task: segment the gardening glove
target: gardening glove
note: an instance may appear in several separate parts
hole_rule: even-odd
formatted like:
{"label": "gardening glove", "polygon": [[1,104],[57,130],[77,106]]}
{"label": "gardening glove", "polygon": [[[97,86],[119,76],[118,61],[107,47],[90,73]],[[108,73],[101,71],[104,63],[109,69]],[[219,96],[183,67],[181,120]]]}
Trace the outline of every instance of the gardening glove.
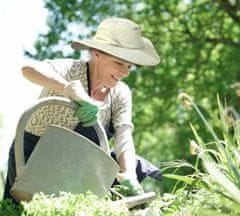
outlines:
{"label": "gardening glove", "polygon": [[97,121],[97,117],[99,110],[99,104],[90,98],[85,91],[80,81],[76,80],[75,81],[71,81],[63,90],[63,96],[69,98],[74,101],[79,105],[76,111],[75,112],[75,116],[77,116],[82,123],[83,126],[88,127],[95,125]]}
{"label": "gardening glove", "polygon": [[116,188],[117,192],[118,192],[125,196],[133,196],[138,195],[144,193],[144,191],[142,187],[138,181],[136,177],[136,175],[132,175],[131,173],[127,172],[121,172],[123,173],[118,173],[117,178],[118,181],[120,185],[117,185]]}

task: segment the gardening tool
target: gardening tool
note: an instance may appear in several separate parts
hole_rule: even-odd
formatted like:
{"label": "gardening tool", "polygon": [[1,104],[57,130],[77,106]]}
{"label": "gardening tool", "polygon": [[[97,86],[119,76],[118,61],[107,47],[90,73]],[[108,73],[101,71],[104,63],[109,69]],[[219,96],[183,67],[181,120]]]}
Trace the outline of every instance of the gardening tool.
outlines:
{"label": "gardening tool", "polygon": [[65,98],[59,97],[50,97],[41,100],[23,113],[18,123],[16,132],[15,149],[16,171],[17,177],[11,191],[12,196],[18,201],[25,200],[31,200],[33,195],[38,192],[43,192],[46,194],[57,194],[61,191],[75,193],[83,193],[90,191],[99,197],[103,197],[107,193],[113,182],[119,170],[118,164],[110,157],[110,153],[107,138],[103,128],[98,120],[94,128],[100,141],[100,147],[85,137],[73,131],[66,128],[52,125],[46,128],[39,140],[27,162],[25,164],[24,151],[24,132],[27,121],[36,110],[46,105],[61,105],[76,109],[76,104]]}
{"label": "gardening tool", "polygon": [[144,193],[139,195],[128,197],[122,198],[122,199],[118,201],[121,202],[125,204],[126,204],[126,206],[130,209],[136,206],[144,204],[150,202],[156,198],[156,193],[154,192],[146,192],[148,193]]}
{"label": "gardening tool", "polygon": [[140,205],[148,203],[154,200],[156,197],[157,196],[155,192],[148,192],[141,194],[133,196],[126,197],[121,195],[121,194],[117,192],[113,189],[110,189],[111,192],[120,198],[119,200],[115,201],[116,202],[122,203],[124,204],[130,209]]}

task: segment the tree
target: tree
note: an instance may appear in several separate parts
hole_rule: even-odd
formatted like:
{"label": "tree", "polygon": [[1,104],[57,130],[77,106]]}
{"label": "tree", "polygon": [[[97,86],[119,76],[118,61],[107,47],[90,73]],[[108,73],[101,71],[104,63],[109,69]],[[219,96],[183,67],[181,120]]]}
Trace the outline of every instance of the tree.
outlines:
{"label": "tree", "polygon": [[[161,57],[161,64],[155,67],[136,67],[136,71],[130,74],[126,81],[131,87],[133,92],[134,106],[135,141],[138,153],[151,160],[159,166],[159,161],[171,160],[177,158],[181,159],[194,160],[188,153],[188,140],[192,135],[189,125],[190,120],[193,124],[198,124],[198,129],[204,130],[197,118],[192,112],[187,113],[177,101],[177,96],[181,91],[185,91],[194,97],[205,109],[206,113],[210,110],[216,111],[217,107],[216,97],[217,93],[227,103],[239,108],[239,102],[233,91],[229,86],[240,78],[240,63],[239,59],[240,53],[240,0],[170,0],[166,1],[156,0],[101,0],[97,1],[91,0],[45,0],[45,5],[49,12],[47,23],[49,28],[47,33],[39,35],[35,42],[35,53],[25,52],[28,56],[37,59],[64,57],[79,58],[80,52],[67,52],[62,48],[69,45],[71,40],[92,35],[99,21],[110,16],[120,16],[132,19],[141,25],[143,33],[152,40]],[[204,132],[207,140],[209,135]],[[75,34],[77,28],[77,36]]]}

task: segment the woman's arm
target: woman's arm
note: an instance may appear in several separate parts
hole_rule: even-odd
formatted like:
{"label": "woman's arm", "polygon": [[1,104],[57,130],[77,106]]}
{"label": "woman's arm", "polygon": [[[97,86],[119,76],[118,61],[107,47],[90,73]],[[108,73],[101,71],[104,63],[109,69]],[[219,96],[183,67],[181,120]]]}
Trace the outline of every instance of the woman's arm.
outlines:
{"label": "woman's arm", "polygon": [[117,178],[120,184],[124,184],[128,182],[127,184],[130,190],[132,190],[132,195],[143,193],[143,190],[137,179],[136,166],[136,158],[132,132],[133,131],[132,116],[132,101],[131,92],[127,85],[119,82],[118,88],[120,88],[115,91],[119,90],[118,96],[114,97],[113,104],[112,102],[113,107],[113,111],[112,116],[113,124],[115,131],[115,144],[114,148],[120,168],[120,172],[118,174]]}
{"label": "woman's arm", "polygon": [[[125,126],[125,130],[120,136],[118,135],[121,140],[120,142],[126,142],[124,143],[119,143],[117,144],[123,145],[122,151],[119,155],[118,160],[120,168],[120,172],[117,177],[118,181],[126,187],[128,187],[129,193],[132,195],[140,194],[144,192],[141,186],[138,181],[137,177],[136,168],[136,160],[135,149],[133,145],[132,132],[131,128]],[[120,138],[122,137],[123,139]]]}
{"label": "woman's arm", "polygon": [[136,163],[135,149],[134,147],[132,133],[132,128],[128,126],[124,126],[117,128],[115,132],[115,140],[116,144],[115,151],[116,151],[119,164],[121,172],[132,173],[133,177],[135,175]]}
{"label": "woman's arm", "polygon": [[37,84],[49,89],[57,92],[58,93],[62,93],[63,89],[67,86],[68,82],[68,81],[64,79],[61,75],[57,73],[51,65],[46,62],[32,62],[27,65],[25,65],[21,68],[23,76],[30,81]]}
{"label": "woman's arm", "polygon": [[51,60],[47,62],[34,62],[28,65],[22,67],[22,72],[24,77],[29,80],[44,87],[57,93],[59,93],[65,97],[75,101],[80,105],[76,111],[75,114],[83,124],[85,126],[91,126],[95,124],[97,119],[97,114],[99,109],[96,103],[90,98],[79,80],[75,76],[76,80],[70,80],[74,77],[68,76],[71,71],[72,61],[63,59],[65,60]]}

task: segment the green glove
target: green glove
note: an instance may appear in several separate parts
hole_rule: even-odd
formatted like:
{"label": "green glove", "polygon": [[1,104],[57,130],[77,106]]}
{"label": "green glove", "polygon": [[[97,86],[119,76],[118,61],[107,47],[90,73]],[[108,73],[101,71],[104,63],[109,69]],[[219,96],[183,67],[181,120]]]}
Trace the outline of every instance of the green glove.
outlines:
{"label": "green glove", "polygon": [[125,196],[133,196],[138,195],[144,193],[144,191],[140,184],[138,182],[134,182],[129,179],[125,179],[121,181],[120,180],[120,185],[115,186],[116,191]]}
{"label": "green glove", "polygon": [[79,80],[75,80],[70,82],[64,87],[62,94],[66,97],[69,98],[74,101],[79,105],[76,111],[75,112],[75,116],[79,118],[79,119],[82,123],[83,126],[88,127],[93,126],[97,121],[97,116],[99,109],[97,104],[89,97],[84,88]]}
{"label": "green glove", "polygon": [[79,106],[75,112],[75,116],[78,117],[84,127],[90,127],[96,124],[97,120],[97,115],[99,111],[99,110],[98,106],[85,101],[76,101],[76,102]]}

